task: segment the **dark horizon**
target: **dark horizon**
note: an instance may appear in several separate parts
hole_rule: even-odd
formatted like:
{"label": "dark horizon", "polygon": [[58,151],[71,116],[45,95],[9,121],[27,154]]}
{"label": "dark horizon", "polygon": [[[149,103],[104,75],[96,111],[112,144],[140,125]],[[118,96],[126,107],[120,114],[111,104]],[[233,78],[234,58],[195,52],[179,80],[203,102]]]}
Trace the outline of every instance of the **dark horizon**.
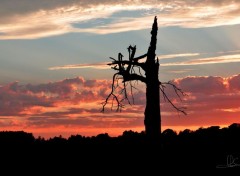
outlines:
{"label": "dark horizon", "polygon": [[[25,134],[29,136],[31,136],[31,138],[36,139],[47,140],[45,141],[51,140],[55,138],[68,139],[74,136],[80,136],[84,138],[94,138],[98,136],[104,135],[109,138],[118,138],[122,136],[127,133],[130,133],[140,135],[146,135],[144,130],[140,132],[130,129],[122,132],[123,133],[117,136],[112,136],[107,133],[100,133],[96,135],[88,136],[80,134],[81,133],[72,134],[68,137],[65,137],[61,135],[61,134],[57,136],[53,136],[48,138],[44,138],[43,136],[34,136],[33,133],[24,131],[24,130],[17,131],[13,131],[9,130],[0,131],[0,134]],[[162,135],[166,133],[167,131],[171,131],[173,133],[178,136],[179,135],[185,132],[194,133],[203,130],[207,130],[215,128],[216,129],[221,130],[225,130],[231,128],[240,128],[240,123],[233,123],[226,127],[215,126],[203,127],[199,127],[198,129],[194,130],[187,128],[178,132],[172,129],[168,128],[162,131],[161,133]]]}
{"label": "dark horizon", "polygon": [[170,129],[163,131],[160,141],[151,142],[147,139],[145,133],[140,133],[129,130],[124,132],[121,136],[111,138],[108,134],[100,134],[96,136],[86,137],[79,135],[73,135],[67,139],[60,137],[55,137],[48,140],[41,138],[34,138],[31,133],[19,132],[0,132],[0,148],[3,152],[1,160],[14,159],[20,159],[34,168],[33,163],[44,161],[45,165],[41,171],[44,171],[48,168],[53,169],[53,164],[60,165],[70,172],[75,172],[79,169],[83,172],[86,168],[93,167],[97,167],[102,168],[105,173],[107,172],[106,167],[122,171],[133,171],[138,172],[141,167],[145,171],[153,172],[157,170],[160,173],[164,171],[172,172],[172,169],[180,169],[179,172],[189,172],[193,169],[199,169],[203,172],[208,171],[223,171],[220,169],[240,169],[240,142],[239,138],[240,134],[240,124],[235,123],[226,128],[221,129],[215,125],[205,129],[201,128],[195,131],[185,130],[178,134]]}

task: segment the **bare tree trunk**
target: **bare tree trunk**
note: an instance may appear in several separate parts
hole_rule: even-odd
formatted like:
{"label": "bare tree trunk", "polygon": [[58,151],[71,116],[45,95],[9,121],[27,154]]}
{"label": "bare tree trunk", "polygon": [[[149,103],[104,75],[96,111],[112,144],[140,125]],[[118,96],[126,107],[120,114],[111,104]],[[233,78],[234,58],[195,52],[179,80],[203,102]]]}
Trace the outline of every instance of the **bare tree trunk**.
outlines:
{"label": "bare tree trunk", "polygon": [[145,130],[148,137],[150,138],[154,138],[154,139],[159,137],[161,133],[161,125],[160,104],[160,96],[159,81],[158,77],[159,69],[159,65],[158,60],[155,60],[156,55],[155,54],[157,39],[157,29],[158,31],[157,23],[157,19],[156,16],[152,27],[151,35],[152,33],[150,45],[148,50],[146,63],[145,67],[146,83],[146,101],[145,118],[144,122],[145,126]]}
{"label": "bare tree trunk", "polygon": [[[166,84],[167,85],[171,86],[174,90],[177,96],[181,99],[179,95],[184,95],[184,92],[172,83],[170,82],[160,82],[158,77],[159,73],[159,63],[155,53],[156,49],[158,28],[157,21],[157,17],[155,17],[154,22],[152,26],[151,36],[151,40],[149,48],[147,53],[135,58],[136,46],[128,46],[129,60],[123,60],[123,56],[120,52],[118,55],[118,59],[111,58],[112,62],[108,64],[114,70],[118,72],[113,75],[112,89],[110,93],[106,99],[103,103],[102,113],[104,111],[105,107],[110,99],[112,100],[112,108],[115,100],[116,101],[117,107],[117,111],[123,107],[122,101],[127,100],[129,104],[131,104],[128,98],[126,83],[129,82],[131,90],[130,94],[133,95],[132,89],[134,88],[130,81],[140,81],[146,84],[146,100],[145,117],[144,121],[146,136],[152,141],[157,141],[161,135],[161,125],[160,102],[160,90],[165,100],[171,104],[176,110],[185,114],[184,108],[177,108],[169,98],[164,89]],[[123,87],[120,91],[116,91],[119,89],[118,80],[121,78],[123,81]],[[146,63],[138,61],[146,57],[147,56]],[[146,77],[141,74],[142,69],[145,73]],[[123,94],[122,99],[118,99],[120,94]],[[138,73],[133,69],[138,69],[140,73]]]}
{"label": "bare tree trunk", "polygon": [[146,86],[146,102],[145,115],[145,119],[144,121],[146,134],[150,137],[153,138],[159,137],[161,132],[161,124],[160,105],[160,100],[159,83],[156,71],[157,64],[154,65],[155,69],[152,69],[152,71],[146,72],[147,81]]}

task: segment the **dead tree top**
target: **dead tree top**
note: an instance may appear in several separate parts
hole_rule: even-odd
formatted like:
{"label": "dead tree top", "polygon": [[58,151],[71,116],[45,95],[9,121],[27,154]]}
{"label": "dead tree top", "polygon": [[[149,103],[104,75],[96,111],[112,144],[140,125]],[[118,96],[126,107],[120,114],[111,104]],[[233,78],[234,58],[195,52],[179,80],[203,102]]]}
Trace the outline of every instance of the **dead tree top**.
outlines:
{"label": "dead tree top", "polygon": [[[111,91],[104,102],[102,103],[103,107],[101,108],[103,113],[106,105],[111,101],[111,110],[114,106],[114,101],[116,104],[116,111],[120,111],[124,106],[123,102],[126,100],[129,104],[134,104],[133,89],[136,89],[134,82],[140,81],[146,84],[147,82],[146,77],[142,75],[142,71],[146,73],[146,70],[148,62],[155,62],[159,64],[158,58],[155,58],[155,54],[157,37],[157,32],[158,28],[157,23],[157,17],[155,17],[154,22],[152,26],[151,36],[151,40],[150,45],[148,49],[148,52],[140,56],[135,57],[136,49],[136,45],[134,46],[131,45],[127,48],[128,52],[128,59],[126,60],[123,59],[124,56],[120,53],[118,53],[118,57],[117,59],[110,57],[112,62],[108,64],[112,69],[116,71],[112,78],[112,82]],[[179,112],[186,114],[183,107],[179,107],[175,106],[173,102],[169,98],[165,90],[166,86],[167,85],[171,86],[176,94],[181,100],[181,96],[186,94],[183,91],[171,82],[159,82],[159,89],[163,96],[164,100],[168,102]],[[128,100],[130,95],[132,97],[132,101]],[[141,61],[146,58],[148,58],[144,61]],[[152,58],[151,61],[149,58]],[[121,80],[121,83],[118,81]],[[129,86],[129,89],[126,87]],[[130,93],[127,91],[130,90]]]}

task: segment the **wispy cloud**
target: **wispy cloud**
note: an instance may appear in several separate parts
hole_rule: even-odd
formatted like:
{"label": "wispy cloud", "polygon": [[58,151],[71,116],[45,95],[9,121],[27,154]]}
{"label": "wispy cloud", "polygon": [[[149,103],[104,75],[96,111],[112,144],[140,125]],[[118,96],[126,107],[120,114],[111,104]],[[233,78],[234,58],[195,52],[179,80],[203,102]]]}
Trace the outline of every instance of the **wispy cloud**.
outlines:
{"label": "wispy cloud", "polygon": [[[184,61],[178,62],[161,63],[160,65],[164,67],[165,66],[182,66],[197,65],[212,64],[216,64],[231,63],[240,62],[240,54],[235,54],[231,55],[225,55],[214,57],[202,58],[198,58]],[[102,63],[82,64],[65,65],[61,66],[54,66],[47,69],[51,70],[72,69],[92,68],[95,69],[110,69],[110,68],[107,64],[110,62],[100,62]],[[182,54],[176,54],[162,55],[156,56],[160,59],[171,59],[176,58],[187,57],[184,59],[191,57],[198,56],[201,54],[199,53],[184,53]],[[175,73],[185,73],[193,70],[191,69],[187,69],[183,70],[170,71],[168,72]],[[227,52],[221,52],[224,54]],[[144,59],[141,61],[144,62]]]}
{"label": "wispy cloud", "polygon": [[240,53],[240,50],[233,50],[231,51],[221,51],[216,53],[219,54],[223,54],[221,55],[225,54],[226,55],[227,54]]}
{"label": "wispy cloud", "polygon": [[[57,35],[73,32],[86,32],[100,34],[105,34],[150,28],[154,15],[159,16],[159,27],[174,26],[178,26],[192,28],[240,24],[240,2],[236,0],[230,2],[226,0],[217,1],[213,0],[207,1],[203,0],[197,1],[183,0],[177,1],[171,0],[167,1],[163,0],[137,0],[139,1],[131,0],[116,1],[110,0],[89,1],[81,0],[77,1],[73,0],[66,1],[68,0],[59,1],[55,0],[43,2],[41,1],[22,0],[20,4],[18,0],[1,1],[0,12],[1,17],[0,22],[0,39],[32,39]],[[100,18],[111,19],[112,22],[95,24],[91,27],[87,27],[83,28],[74,26],[76,24],[80,24]],[[143,11],[138,17],[134,18],[115,16],[111,16],[119,12],[123,12],[127,10],[130,12],[138,10]]]}
{"label": "wispy cloud", "polygon": [[192,71],[196,69],[182,69],[180,70],[171,70],[166,72],[170,73],[179,74],[191,72]]}
{"label": "wispy cloud", "polygon": [[174,54],[164,55],[160,55],[156,56],[159,58],[157,59],[168,59],[182,57],[189,57],[198,56],[201,54],[199,53],[183,53],[181,54]]}
{"label": "wispy cloud", "polygon": [[50,67],[49,70],[54,70],[69,69],[83,68],[87,68],[100,69],[109,69],[109,65],[108,67],[107,62],[103,62],[101,63],[85,64],[80,64],[70,65],[58,66]]}
{"label": "wispy cloud", "polygon": [[180,62],[164,63],[160,65],[162,66],[179,66],[196,65],[213,64],[231,63],[240,62],[240,54],[237,54],[233,55],[227,55],[215,57],[204,58],[196,59]]}
{"label": "wispy cloud", "polygon": [[[58,66],[54,66],[47,69],[51,70],[55,70],[70,69],[78,69],[85,68],[102,69],[108,69],[110,68],[107,64],[111,62],[101,62],[99,63],[93,63],[77,64],[68,65]],[[183,57],[191,57],[201,55],[198,53],[184,53],[180,54],[176,54],[162,55],[156,56],[160,59],[167,59]],[[141,60],[143,63],[146,58],[145,58]]]}

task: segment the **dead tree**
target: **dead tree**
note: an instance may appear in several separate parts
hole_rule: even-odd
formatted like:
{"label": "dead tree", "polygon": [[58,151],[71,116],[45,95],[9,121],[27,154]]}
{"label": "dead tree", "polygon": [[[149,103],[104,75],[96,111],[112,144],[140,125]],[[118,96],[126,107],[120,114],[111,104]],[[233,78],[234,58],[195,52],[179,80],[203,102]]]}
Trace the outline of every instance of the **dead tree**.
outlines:
{"label": "dead tree", "polygon": [[[144,122],[146,135],[151,138],[158,138],[161,133],[161,124],[160,101],[160,93],[162,93],[164,100],[169,102],[177,111],[186,114],[184,108],[180,108],[174,105],[167,95],[165,91],[166,85],[170,85],[174,90],[178,97],[181,99],[180,96],[185,94],[183,91],[170,82],[159,82],[159,61],[155,54],[156,48],[158,27],[157,22],[157,17],[155,17],[154,22],[152,26],[151,37],[151,41],[147,53],[139,57],[135,57],[136,46],[128,46],[129,60],[123,60],[123,56],[120,52],[117,59],[110,57],[113,61],[108,64],[113,70],[118,71],[113,75],[111,92],[103,103],[102,110],[104,113],[105,107],[108,103],[112,103],[112,109],[115,101],[117,105],[116,110],[120,112],[124,105],[123,102],[126,99],[129,104],[134,103],[133,90],[135,88],[132,81],[140,81],[146,84],[146,100],[145,117]],[[128,93],[127,88],[128,84],[130,88],[130,93]],[[141,71],[145,71],[145,76],[141,75]],[[146,58],[146,62],[139,62],[145,58]],[[119,80],[122,80],[122,88],[120,85]],[[132,96],[132,100],[130,103],[129,95]]]}

